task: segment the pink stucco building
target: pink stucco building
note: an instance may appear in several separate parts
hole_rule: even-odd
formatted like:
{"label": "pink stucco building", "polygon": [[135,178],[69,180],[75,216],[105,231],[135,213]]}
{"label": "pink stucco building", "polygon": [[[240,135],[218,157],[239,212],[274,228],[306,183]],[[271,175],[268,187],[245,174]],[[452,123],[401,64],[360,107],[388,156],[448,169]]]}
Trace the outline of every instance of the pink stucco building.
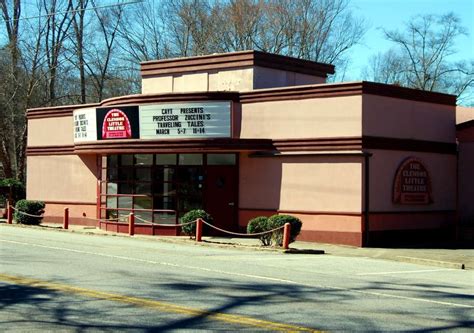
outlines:
{"label": "pink stucco building", "polygon": [[[106,230],[125,232],[127,227],[122,218],[133,212],[144,222],[136,226],[136,232],[151,234],[178,234],[177,228],[157,226],[157,224],[175,225],[181,215],[192,208],[204,208],[213,215],[217,226],[233,231],[244,230],[249,219],[260,215],[291,214],[303,220],[302,231],[298,239],[361,246],[454,237],[457,229],[457,189],[456,96],[367,82],[326,84],[326,76],[334,72],[334,66],[253,51],[240,52],[142,63],[142,94],[110,98],[97,104],[40,108],[28,110],[27,199],[46,201],[46,218],[60,222],[64,207],[70,208],[71,223],[99,225]],[[89,218],[108,219],[99,223]]]}

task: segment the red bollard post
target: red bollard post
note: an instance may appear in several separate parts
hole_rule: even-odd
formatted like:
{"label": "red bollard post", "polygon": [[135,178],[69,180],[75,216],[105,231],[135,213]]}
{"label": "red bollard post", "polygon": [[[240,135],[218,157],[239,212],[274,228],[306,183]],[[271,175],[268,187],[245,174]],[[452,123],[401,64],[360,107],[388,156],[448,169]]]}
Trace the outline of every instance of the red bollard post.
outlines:
{"label": "red bollard post", "polygon": [[289,248],[290,232],[291,227],[290,223],[285,223],[284,227],[283,236],[283,240],[282,245],[283,249],[287,249]]}
{"label": "red bollard post", "polygon": [[135,214],[131,213],[129,215],[129,236],[133,236],[134,235],[135,219],[134,215]]}
{"label": "red bollard post", "polygon": [[13,218],[13,211],[10,201],[7,201],[7,222],[8,224],[12,224]]}
{"label": "red bollard post", "polygon": [[196,234],[195,236],[196,242],[201,242],[202,240],[202,233],[203,223],[201,218],[198,218],[196,221]]}
{"label": "red bollard post", "polygon": [[63,229],[66,229],[67,231],[69,224],[69,211],[67,207],[65,209],[64,207],[63,224]]}

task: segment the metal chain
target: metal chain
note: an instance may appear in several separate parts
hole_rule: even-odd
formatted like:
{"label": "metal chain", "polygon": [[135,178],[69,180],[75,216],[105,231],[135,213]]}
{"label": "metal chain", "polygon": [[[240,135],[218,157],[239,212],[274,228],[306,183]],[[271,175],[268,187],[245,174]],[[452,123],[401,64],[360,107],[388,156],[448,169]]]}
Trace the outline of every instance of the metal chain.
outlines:
{"label": "metal chain", "polygon": [[23,215],[24,215],[37,218],[42,218],[45,216],[41,215],[33,215],[19,210],[12,206],[10,206],[12,209]]}
{"label": "metal chain", "polygon": [[88,217],[83,217],[81,218],[95,221],[100,221],[98,222],[105,221],[111,221],[118,222],[118,221],[127,219],[128,217],[115,218],[105,219],[99,219]]}
{"label": "metal chain", "polygon": [[281,226],[274,229],[263,232],[257,233],[247,234],[249,233],[238,233],[225,230],[217,227],[203,220],[202,220],[204,224],[208,225],[208,226],[213,228],[219,231],[233,235],[240,236],[258,236],[267,234],[272,233],[276,231],[284,228],[284,226]]}
{"label": "metal chain", "polygon": [[154,223],[150,221],[145,220],[139,217],[140,216],[135,216],[135,218],[145,223],[151,224],[155,226],[170,227],[180,227],[188,225],[195,223],[196,223],[196,221],[186,222],[188,223],[172,224],[160,224]]}

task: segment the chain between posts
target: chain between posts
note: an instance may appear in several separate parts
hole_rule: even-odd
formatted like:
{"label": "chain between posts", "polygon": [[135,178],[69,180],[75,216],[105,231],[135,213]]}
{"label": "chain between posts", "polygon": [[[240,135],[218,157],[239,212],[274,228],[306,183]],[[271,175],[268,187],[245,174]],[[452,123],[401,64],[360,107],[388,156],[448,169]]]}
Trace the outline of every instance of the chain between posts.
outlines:
{"label": "chain between posts", "polygon": [[[258,236],[268,234],[284,228],[284,226],[281,226],[267,231],[256,233],[250,233],[252,234],[244,233],[238,233],[219,228],[203,220],[202,221],[203,223],[219,231],[233,235],[240,236]],[[175,224],[158,224],[151,221],[148,221],[143,219],[138,216],[135,215],[135,219],[141,221],[145,223],[151,224],[155,226],[170,227],[180,227],[195,223],[197,222],[197,220],[185,223]]]}
{"label": "chain between posts", "polygon": [[16,208],[12,206],[10,206],[11,208],[12,209],[23,215],[29,216],[30,217],[41,218],[44,216],[42,215],[34,215],[21,211]]}
{"label": "chain between posts", "polygon": [[256,233],[250,233],[252,234],[244,233],[238,233],[225,230],[217,227],[203,220],[202,221],[202,222],[210,227],[214,228],[216,230],[233,235],[240,236],[258,236],[267,234],[272,233],[279,230],[284,228],[284,226],[281,226],[267,231]]}
{"label": "chain between posts", "polygon": [[[175,224],[157,224],[143,219],[138,216],[136,216],[131,212],[130,215],[126,217],[129,223],[129,234],[134,236],[134,229],[135,219],[139,220],[145,223],[151,224],[155,226],[168,227],[181,227],[195,223],[198,223],[199,220],[204,224],[218,231],[228,234],[236,236],[241,236],[248,237],[259,236],[267,234],[272,233],[279,230],[284,229],[284,239],[283,246],[286,250],[288,247],[289,230],[290,226],[287,222],[285,225],[267,231],[256,233],[239,233],[226,230],[215,226],[209,223],[204,220],[200,219],[193,221],[185,223]],[[21,211],[10,205],[7,208],[9,207],[14,210],[21,214],[32,217],[39,218],[44,216],[42,215],[34,215]],[[98,219],[87,217],[83,217],[83,218],[100,222],[105,221],[110,221],[119,222],[120,218],[112,219]],[[68,208],[65,208],[65,213],[64,228],[67,229],[68,227],[68,218],[69,220]],[[202,230],[198,230],[200,235],[202,234]]]}
{"label": "chain between posts", "polygon": [[180,227],[188,225],[195,223],[196,223],[196,221],[186,222],[187,223],[173,224],[161,224],[155,223],[151,221],[148,221],[143,219],[138,216],[135,216],[135,219],[142,221],[144,223],[146,223],[151,224],[155,226],[168,227]]}

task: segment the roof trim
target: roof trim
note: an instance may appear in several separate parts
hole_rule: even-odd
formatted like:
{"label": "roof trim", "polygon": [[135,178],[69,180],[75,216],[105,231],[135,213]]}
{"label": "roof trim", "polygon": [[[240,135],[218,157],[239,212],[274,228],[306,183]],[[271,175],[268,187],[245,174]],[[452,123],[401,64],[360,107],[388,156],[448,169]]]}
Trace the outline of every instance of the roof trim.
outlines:
{"label": "roof trim", "polygon": [[195,72],[199,71],[222,70],[243,67],[257,66],[283,70],[311,75],[325,77],[335,72],[333,65],[327,64],[285,56],[258,51],[251,50],[246,51],[207,55],[201,56],[148,61],[141,63],[141,75],[145,78],[151,76]]}
{"label": "roof trim", "polygon": [[474,127],[474,118],[473,120],[465,121],[467,122],[460,123],[456,125],[456,130],[462,130],[467,129],[473,127]]}
{"label": "roof trim", "polygon": [[48,107],[32,108],[27,110],[27,119],[38,119],[54,117],[61,117],[72,116],[73,110],[78,109],[92,107],[96,107],[101,104],[96,103],[91,104],[68,105]]}
{"label": "roof trim", "polygon": [[240,93],[240,99],[241,103],[249,103],[273,101],[307,99],[314,98],[335,97],[357,95],[368,94],[417,101],[456,106],[456,96],[452,95],[409,88],[386,84],[377,83],[365,81],[360,81],[356,82],[351,82],[297,86],[256,90]]}

